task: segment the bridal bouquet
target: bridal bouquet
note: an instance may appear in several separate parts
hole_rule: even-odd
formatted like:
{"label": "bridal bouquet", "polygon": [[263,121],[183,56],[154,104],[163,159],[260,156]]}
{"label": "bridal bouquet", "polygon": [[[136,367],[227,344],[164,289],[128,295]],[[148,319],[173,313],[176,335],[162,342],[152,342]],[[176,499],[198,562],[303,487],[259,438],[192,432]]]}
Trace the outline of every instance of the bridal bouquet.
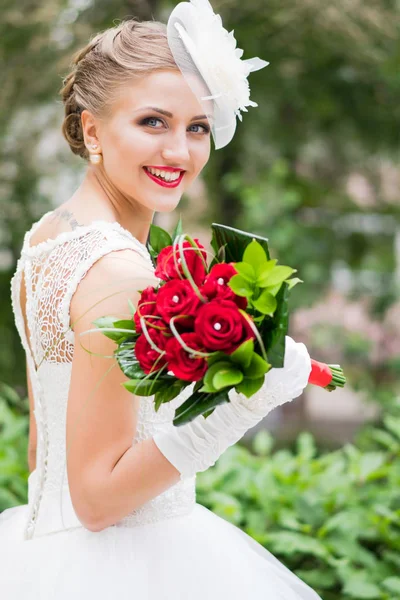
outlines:
{"label": "bridal bouquet", "polygon": [[[116,342],[117,347],[114,353],[122,370],[129,380],[123,384],[130,392],[140,396],[154,396],[155,410],[163,403],[171,401],[187,386],[195,382],[192,395],[175,411],[174,425],[182,425],[202,413],[206,418],[218,404],[229,401],[228,391],[232,388],[249,398],[259,390],[269,369],[283,367],[285,350],[285,338],[288,328],[288,305],[289,291],[302,280],[292,276],[297,270],[269,258],[268,239],[219,224],[213,224],[211,244],[214,251],[211,262],[207,262],[207,253],[200,241],[182,233],[182,224],[180,219],[172,236],[160,227],[151,224],[149,247],[159,284],[140,290],[141,296],[136,309],[130,301],[131,319],[117,320],[107,315],[93,322],[104,334]],[[329,365],[313,360],[309,382],[331,391],[345,385],[345,378],[339,365]]]}

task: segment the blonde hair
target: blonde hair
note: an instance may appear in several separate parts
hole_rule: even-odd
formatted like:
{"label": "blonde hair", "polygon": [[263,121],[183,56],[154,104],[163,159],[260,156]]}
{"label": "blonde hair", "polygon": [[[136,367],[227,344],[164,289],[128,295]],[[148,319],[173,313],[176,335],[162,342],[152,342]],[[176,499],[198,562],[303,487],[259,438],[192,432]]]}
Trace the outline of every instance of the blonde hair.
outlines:
{"label": "blonde hair", "polygon": [[65,116],[62,126],[62,132],[73,153],[89,160],[89,154],[85,145],[81,121],[81,112],[86,109],[99,119],[111,116],[111,110],[120,90],[128,82],[155,71],[167,69],[178,70],[168,43],[166,24],[156,21],[139,21],[135,18],[131,18],[94,36],[85,47],[76,52],[72,60],[73,69],[63,80],[63,87],[59,90],[65,109]]}

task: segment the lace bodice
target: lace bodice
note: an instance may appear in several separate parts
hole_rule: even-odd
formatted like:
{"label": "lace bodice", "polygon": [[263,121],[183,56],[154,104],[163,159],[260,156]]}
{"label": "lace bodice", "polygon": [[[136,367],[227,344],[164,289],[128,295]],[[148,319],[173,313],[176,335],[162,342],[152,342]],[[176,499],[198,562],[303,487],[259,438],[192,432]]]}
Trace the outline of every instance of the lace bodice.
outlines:
{"label": "lace bodice", "polygon": [[[30,238],[42,221],[53,211],[49,211],[26,232],[20,258],[11,281],[11,297],[16,326],[26,353],[34,400],[34,412],[37,429],[37,457],[36,468],[29,477],[28,498],[29,516],[24,535],[26,540],[61,530],[82,527],[73,508],[69,491],[66,463],[66,419],[68,395],[74,350],[74,332],[70,326],[70,301],[79,283],[94,263],[109,252],[130,248],[145,258],[153,269],[148,249],[118,223],[98,220],[69,232],[64,232],[35,246],[30,246]],[[195,504],[195,477],[181,481],[134,511],[114,526],[131,527],[190,512]],[[172,422],[175,409],[192,393],[189,385],[182,394],[169,403],[161,405],[158,413],[153,409],[153,397],[141,398],[134,444],[153,436],[162,423]],[[20,303],[20,295],[22,274],[26,285],[26,331]]]}

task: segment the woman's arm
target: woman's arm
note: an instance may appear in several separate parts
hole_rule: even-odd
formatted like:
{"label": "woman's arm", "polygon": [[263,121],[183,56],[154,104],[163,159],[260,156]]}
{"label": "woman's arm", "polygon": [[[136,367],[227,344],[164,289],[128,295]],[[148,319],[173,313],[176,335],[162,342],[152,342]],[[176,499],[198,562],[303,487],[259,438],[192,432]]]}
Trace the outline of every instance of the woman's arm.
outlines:
{"label": "woman's arm", "polygon": [[36,453],[31,453],[33,454],[28,454],[28,463],[29,473],[32,473],[36,468]]}
{"label": "woman's arm", "polygon": [[127,391],[122,384],[128,381],[113,356],[116,345],[99,330],[86,334],[89,329],[94,329],[93,320],[105,315],[112,315],[121,319],[130,317],[128,299],[135,305],[140,297],[138,291],[157,282],[151,265],[131,249],[112,252],[97,261],[79,283],[71,301],[70,309],[71,325],[75,333],[75,341],[67,409],[66,441],[67,447],[67,470],[72,502],[78,518],[86,528],[97,531],[120,520],[139,506],[160,494],[179,481],[180,474],[157,448],[152,439],[133,445],[136,431],[140,399]]}

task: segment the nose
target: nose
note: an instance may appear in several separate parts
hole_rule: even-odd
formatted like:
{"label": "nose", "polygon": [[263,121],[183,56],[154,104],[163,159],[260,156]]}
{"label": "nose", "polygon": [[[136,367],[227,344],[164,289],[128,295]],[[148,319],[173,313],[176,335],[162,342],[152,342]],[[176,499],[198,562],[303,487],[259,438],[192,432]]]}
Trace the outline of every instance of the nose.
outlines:
{"label": "nose", "polygon": [[162,156],[166,161],[173,162],[180,165],[183,164],[187,164],[188,160],[190,156],[186,130],[184,132],[176,131],[175,133],[171,132],[171,134],[168,138],[168,142],[166,146],[162,152]]}

